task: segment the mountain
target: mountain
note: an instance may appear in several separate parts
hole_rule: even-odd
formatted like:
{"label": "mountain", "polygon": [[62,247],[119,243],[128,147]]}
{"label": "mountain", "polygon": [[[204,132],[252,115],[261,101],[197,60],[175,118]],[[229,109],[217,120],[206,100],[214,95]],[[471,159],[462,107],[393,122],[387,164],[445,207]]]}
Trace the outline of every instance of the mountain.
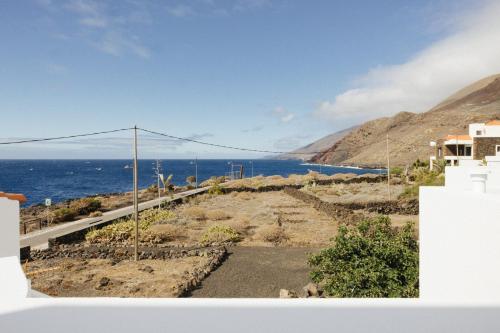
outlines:
{"label": "mountain", "polygon": [[391,117],[386,117],[366,122],[350,132],[325,151],[310,158],[312,162],[342,165],[368,166],[370,167],[385,166],[387,158],[386,151],[387,134],[389,138],[389,154],[392,165],[404,166],[413,163],[416,159],[427,160],[431,154],[430,141],[442,138],[448,134],[468,134],[468,123],[483,122],[494,119],[500,119],[500,73],[478,81],[462,89],[449,97],[430,110],[422,113],[401,112]]}
{"label": "mountain", "polygon": [[317,154],[317,152],[321,152],[328,149],[339,141],[357,127],[352,127],[326,136],[303,147],[299,148],[289,153],[271,157],[275,159],[288,160],[294,159],[308,160]]}

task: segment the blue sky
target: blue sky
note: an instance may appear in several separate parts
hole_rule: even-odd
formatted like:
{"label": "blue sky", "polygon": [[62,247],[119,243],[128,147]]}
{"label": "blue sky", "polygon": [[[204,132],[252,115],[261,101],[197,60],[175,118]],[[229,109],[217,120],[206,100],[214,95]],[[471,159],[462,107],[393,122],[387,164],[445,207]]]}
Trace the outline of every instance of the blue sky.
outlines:
{"label": "blue sky", "polygon": [[[0,112],[2,116],[0,140],[18,138],[54,136],[127,127],[134,125],[179,136],[199,138],[210,142],[270,150],[292,150],[328,134],[367,120],[401,111],[424,111],[455,90],[467,83],[500,70],[496,43],[484,37],[484,30],[498,33],[499,7],[491,1],[334,1],[210,0],[154,1],[28,0],[22,1],[3,1],[0,8]],[[130,156],[130,133],[66,142],[0,147],[0,158],[126,158]],[[154,140],[148,136],[141,136],[141,157],[173,158],[254,157],[258,156],[196,145]],[[479,54],[466,55],[458,48],[466,37],[478,44]],[[467,67],[457,72],[460,63]]]}

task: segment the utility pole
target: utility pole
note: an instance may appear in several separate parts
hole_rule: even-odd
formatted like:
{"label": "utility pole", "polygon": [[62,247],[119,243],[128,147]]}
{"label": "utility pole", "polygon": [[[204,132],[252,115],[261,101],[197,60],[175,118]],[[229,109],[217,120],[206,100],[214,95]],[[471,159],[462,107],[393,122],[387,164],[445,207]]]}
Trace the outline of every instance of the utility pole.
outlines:
{"label": "utility pole", "polygon": [[390,166],[389,147],[389,135],[387,132],[386,137],[386,145],[387,163],[387,181],[388,195],[389,201],[391,200],[390,183]]}
{"label": "utility pole", "polygon": [[198,188],[198,172],[197,157],[195,159],[195,188]]}
{"label": "utility pole", "polygon": [[160,212],[161,208],[161,198],[160,181],[160,173],[161,169],[160,160],[156,160],[156,170],[155,170],[157,178],[157,186],[159,203],[158,204],[158,209]]}
{"label": "utility pole", "polygon": [[134,161],[133,166],[134,164],[133,177],[134,189],[133,193],[134,197],[134,213],[135,227],[134,248],[134,260],[138,262],[138,240],[139,234],[138,229],[139,225],[138,206],[138,172],[137,149],[137,127],[135,124],[134,129]]}

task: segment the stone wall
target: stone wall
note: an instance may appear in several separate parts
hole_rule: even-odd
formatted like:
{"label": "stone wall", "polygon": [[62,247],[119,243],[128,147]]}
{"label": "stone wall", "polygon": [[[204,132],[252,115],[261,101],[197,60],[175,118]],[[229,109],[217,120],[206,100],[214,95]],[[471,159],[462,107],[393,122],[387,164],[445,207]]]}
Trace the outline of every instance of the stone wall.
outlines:
{"label": "stone wall", "polygon": [[285,189],[284,192],[293,197],[307,203],[312,204],[315,208],[336,219],[342,219],[348,222],[359,219],[360,217],[356,215],[355,211],[364,210],[371,213],[375,213],[387,215],[389,214],[418,215],[419,209],[418,199],[400,201],[396,200],[388,201],[380,201],[344,203],[338,203],[326,202],[315,196],[291,187]]}
{"label": "stone wall", "polygon": [[[139,252],[139,260],[149,259],[164,260],[196,256],[207,257],[209,261],[201,267],[196,268],[191,274],[183,279],[184,280],[174,287],[174,295],[181,297],[188,294],[195,288],[214,270],[222,264],[227,257],[227,251],[225,247],[195,247],[191,248],[173,247],[142,247]],[[45,250],[37,250],[31,251],[31,260],[43,260],[57,258],[99,259],[107,259],[116,262],[124,260],[129,260],[133,257],[134,249],[129,247],[89,246],[82,244],[73,244],[69,245],[58,245]]]}
{"label": "stone wall", "polygon": [[[355,177],[346,179],[319,179],[315,181],[317,185],[347,184],[366,183],[377,183],[382,182],[387,180],[387,175],[369,174],[365,175],[359,175]],[[290,188],[301,189],[305,184],[286,184],[284,185],[267,185],[261,186],[257,188],[253,187],[246,187],[244,186],[231,188],[223,187],[221,189],[224,194],[227,194],[233,192],[262,192],[281,191]]]}
{"label": "stone wall", "polygon": [[473,150],[474,154],[473,158],[476,160],[483,160],[487,156],[496,156],[496,145],[500,145],[500,138],[475,137],[473,143]]}

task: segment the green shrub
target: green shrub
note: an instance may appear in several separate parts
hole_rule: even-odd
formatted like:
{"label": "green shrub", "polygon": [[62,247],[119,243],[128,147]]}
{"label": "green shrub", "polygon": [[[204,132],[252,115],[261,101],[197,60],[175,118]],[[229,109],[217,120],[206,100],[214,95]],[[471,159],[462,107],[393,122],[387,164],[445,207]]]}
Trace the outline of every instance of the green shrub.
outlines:
{"label": "green shrub", "polygon": [[418,297],[418,245],[413,224],[409,223],[399,229],[392,228],[388,217],[382,216],[361,222],[356,226],[341,226],[332,246],[309,258],[309,263],[312,267],[311,277],[313,281],[321,285],[328,296],[339,297]]}
{"label": "green shrub", "polygon": [[214,225],[209,228],[201,237],[200,242],[205,245],[209,245],[215,243],[221,244],[222,243],[229,243],[238,242],[240,239],[240,235],[232,228],[228,226],[224,225]]}
{"label": "green shrub", "polygon": [[101,201],[97,199],[93,198],[84,198],[80,199],[74,200],[70,202],[69,207],[71,209],[77,213],[77,215],[87,215],[91,213],[100,209],[101,207]]}
{"label": "green shrub", "polygon": [[72,221],[78,214],[78,212],[73,209],[64,207],[66,208],[60,208],[53,211],[54,221],[57,222],[63,222]]}
{"label": "green shrub", "polygon": [[[121,219],[116,222],[99,229],[95,229],[88,232],[85,237],[88,242],[93,243],[118,242],[126,242],[130,239],[133,239],[135,230],[135,223],[134,219]],[[167,210],[158,211],[157,209],[149,209],[140,214],[139,225],[139,231],[146,231],[151,225],[165,221],[165,218],[169,218],[173,216],[173,213]]]}
{"label": "green shrub", "polygon": [[400,176],[403,174],[403,169],[399,167],[394,167],[390,169],[390,171],[391,175],[395,175]]}
{"label": "green shrub", "polygon": [[405,188],[403,192],[400,196],[400,198],[405,199],[409,199],[418,198],[419,194],[419,186],[444,186],[445,178],[444,174],[436,170],[431,171],[425,167],[420,167],[412,170],[412,177],[414,180],[414,184],[410,185]]}
{"label": "green shrub", "polygon": [[219,177],[212,176],[209,180],[203,183],[204,186],[209,185],[210,187],[208,190],[208,194],[213,195],[219,195],[223,194],[223,191],[221,186],[219,185],[224,182],[225,182],[225,176]]}

